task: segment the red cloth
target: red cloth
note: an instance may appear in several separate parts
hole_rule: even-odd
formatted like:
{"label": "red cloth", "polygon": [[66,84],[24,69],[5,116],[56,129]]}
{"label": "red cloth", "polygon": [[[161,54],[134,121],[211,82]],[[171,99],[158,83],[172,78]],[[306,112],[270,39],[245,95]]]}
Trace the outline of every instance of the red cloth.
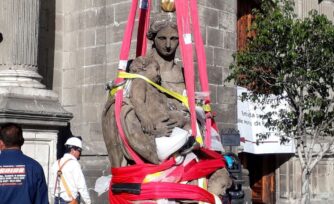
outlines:
{"label": "red cloth", "polygon": [[[110,203],[121,203],[119,204],[130,203],[127,201],[140,200],[153,200],[165,198],[168,199],[182,199],[208,202],[210,203],[214,203],[214,198],[211,193],[210,193],[205,190],[193,185],[165,182],[158,182],[142,183],[144,179],[147,175],[162,171],[175,166],[175,160],[172,158],[159,165],[147,164],[139,164],[125,167],[115,168],[112,169],[112,183],[141,183],[141,188],[140,195],[136,195],[128,193],[113,194],[112,190],[109,193]],[[179,177],[181,181],[189,181],[201,178],[206,177],[221,168],[225,168],[226,164],[223,156],[213,151],[206,149],[201,149],[200,154],[203,159],[197,162],[194,160],[189,163],[185,166],[179,165],[173,172],[168,175],[168,177]]]}

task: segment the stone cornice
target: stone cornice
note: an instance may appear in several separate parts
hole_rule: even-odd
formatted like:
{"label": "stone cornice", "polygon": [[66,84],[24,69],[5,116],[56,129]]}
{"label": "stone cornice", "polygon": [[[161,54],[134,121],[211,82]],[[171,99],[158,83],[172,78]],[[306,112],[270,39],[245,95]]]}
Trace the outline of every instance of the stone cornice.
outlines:
{"label": "stone cornice", "polygon": [[319,0],[319,3],[324,2],[329,2],[334,3],[334,0]]}
{"label": "stone cornice", "polygon": [[34,124],[44,126],[66,126],[68,121],[73,117],[72,113],[66,111],[61,105],[58,101],[56,94],[49,90],[37,89],[27,89],[22,88],[18,91],[21,88],[7,90],[9,89],[0,88],[0,123],[11,122],[16,122],[22,124]]}

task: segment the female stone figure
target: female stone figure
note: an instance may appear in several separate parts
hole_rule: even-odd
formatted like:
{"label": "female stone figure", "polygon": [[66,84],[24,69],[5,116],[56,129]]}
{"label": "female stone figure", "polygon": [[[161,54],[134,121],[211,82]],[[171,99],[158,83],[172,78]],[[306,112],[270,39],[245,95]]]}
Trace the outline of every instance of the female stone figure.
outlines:
{"label": "female stone figure", "polygon": [[[160,68],[161,85],[166,88],[175,92],[182,93],[185,87],[182,70],[174,61],[176,50],[178,46],[178,36],[175,15],[168,13],[163,13],[156,16],[153,20],[150,26],[150,29],[147,35],[148,39],[153,41],[151,53],[146,57],[135,58],[130,66],[136,66],[136,64],[141,64],[143,58],[157,62]],[[124,97],[121,115],[122,125],[130,145],[143,159],[152,163],[157,164],[159,161],[156,152],[156,146],[151,135],[143,130],[140,120],[134,110],[137,108],[126,98]],[[107,148],[112,167],[118,167],[123,166],[122,164],[130,162],[131,164],[131,159],[124,148],[118,134],[118,132],[114,118],[114,97],[110,96],[107,102],[104,110],[102,116],[103,135]],[[169,135],[174,127],[178,126],[179,122],[172,122],[161,117],[160,121],[154,121],[156,124],[156,131],[161,135]],[[170,110],[178,110],[183,111],[181,103],[173,99],[167,99],[167,105]],[[190,120],[186,115],[185,117],[179,119],[183,121]],[[160,113],[155,113],[159,115]]]}
{"label": "female stone figure", "polygon": [[[145,57],[140,57],[133,60],[132,65],[134,66],[144,59],[151,60],[157,62],[160,68],[161,84],[163,87],[181,94],[184,92],[185,88],[184,78],[182,68],[175,63],[175,56],[179,41],[175,16],[173,13],[163,13],[156,16],[153,20],[147,35],[148,39],[153,42],[151,52]],[[122,125],[128,140],[129,144],[138,155],[145,160],[156,165],[160,162],[157,155],[156,145],[152,139],[152,135],[147,135],[147,132],[143,131],[140,120],[135,113],[135,108],[127,98],[124,98],[121,115]],[[124,148],[119,136],[114,117],[114,97],[110,96],[107,102],[102,116],[103,134],[107,148],[112,167],[120,167],[132,163],[131,158]],[[228,175],[226,169],[219,169],[210,176],[209,183],[209,191],[216,194],[222,194],[231,184],[231,180]],[[169,121],[163,118],[159,121],[154,121],[159,125],[156,125],[157,131],[163,134],[168,135],[177,124]],[[185,109],[181,102],[169,97],[167,101],[167,105],[170,110],[175,110],[182,111]],[[189,117],[185,116],[181,120],[189,120]]]}
{"label": "female stone figure", "polygon": [[182,94],[185,88],[183,73],[181,67],[177,65],[174,61],[177,48],[179,44],[179,39],[177,29],[176,21],[175,17],[173,13],[166,13],[159,15],[155,18],[151,24],[150,28],[147,35],[148,39],[153,41],[152,50],[148,57],[152,57],[158,62],[160,66],[161,82],[162,86],[166,88],[179,93]]}

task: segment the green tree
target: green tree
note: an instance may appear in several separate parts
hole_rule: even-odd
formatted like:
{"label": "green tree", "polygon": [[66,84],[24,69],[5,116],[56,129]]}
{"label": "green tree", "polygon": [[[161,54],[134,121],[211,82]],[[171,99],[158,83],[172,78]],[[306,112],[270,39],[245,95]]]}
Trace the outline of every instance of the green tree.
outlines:
{"label": "green tree", "polygon": [[[324,15],[320,15],[315,11],[309,12],[309,17],[302,19],[296,17],[293,3],[287,0],[263,0],[260,9],[254,11],[255,18],[252,27],[257,35],[249,40],[247,47],[234,55],[235,60],[230,67],[231,73],[226,80],[233,80],[239,86],[247,87],[251,92],[243,96],[243,100],[250,100],[257,103],[259,108],[263,108],[268,101],[269,95],[277,95],[276,105],[272,104],[274,111],[261,116],[269,129],[277,129],[283,141],[288,140],[294,140],[297,155],[301,164],[302,180],[302,193],[301,203],[310,203],[310,177],[316,165],[333,147],[333,126],[334,114],[333,110],[334,66],[334,25]],[[282,99],[289,104],[289,110],[274,110]],[[266,137],[269,133],[262,133],[260,137]]]}

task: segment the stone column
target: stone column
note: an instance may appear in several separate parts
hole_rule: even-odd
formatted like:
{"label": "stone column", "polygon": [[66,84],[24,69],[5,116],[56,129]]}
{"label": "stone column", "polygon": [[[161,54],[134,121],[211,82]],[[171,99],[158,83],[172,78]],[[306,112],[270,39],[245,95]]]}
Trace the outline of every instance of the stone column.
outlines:
{"label": "stone column", "polygon": [[59,127],[67,125],[68,121],[72,118],[72,114],[63,109],[58,100],[57,94],[50,90],[45,89],[44,85],[40,83],[42,78],[38,73],[37,60],[39,19],[40,5],[40,0],[0,0],[0,32],[3,38],[0,44],[0,125],[9,122],[20,123],[23,127],[25,143],[22,149],[27,154],[34,158],[42,164],[48,181],[50,165],[55,161],[56,153],[57,134]]}
{"label": "stone column", "polygon": [[38,36],[39,0],[2,0],[0,3],[0,28],[3,35],[3,41],[0,46],[0,86],[18,86],[27,87],[44,88],[44,86],[40,83],[41,77],[37,72],[37,60]]}
{"label": "stone column", "polygon": [[303,18],[307,17],[310,10],[315,9],[317,10],[318,8],[318,0],[294,0],[295,6],[295,11],[299,18]]}
{"label": "stone column", "polygon": [[320,4],[319,9],[320,13],[326,15],[330,21],[334,22],[334,0],[322,0],[322,2]]}

